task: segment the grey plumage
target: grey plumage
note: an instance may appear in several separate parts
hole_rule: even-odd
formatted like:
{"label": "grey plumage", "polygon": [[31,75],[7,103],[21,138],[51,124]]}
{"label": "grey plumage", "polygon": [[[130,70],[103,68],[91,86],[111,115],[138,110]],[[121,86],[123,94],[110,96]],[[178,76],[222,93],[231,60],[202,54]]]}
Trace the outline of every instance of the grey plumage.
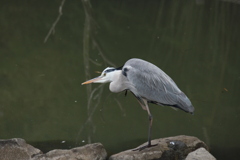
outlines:
{"label": "grey plumage", "polygon": [[153,64],[143,60],[134,58],[135,59],[131,59],[126,62],[122,69],[123,75],[126,75],[127,79],[131,85],[132,84],[135,89],[134,89],[130,87],[130,89],[136,97],[143,98],[147,100],[148,102],[157,104],[159,105],[170,106],[178,108],[187,112],[193,113],[194,112],[194,108],[191,103],[187,96],[179,89],[174,81],[163,71],[159,68]]}

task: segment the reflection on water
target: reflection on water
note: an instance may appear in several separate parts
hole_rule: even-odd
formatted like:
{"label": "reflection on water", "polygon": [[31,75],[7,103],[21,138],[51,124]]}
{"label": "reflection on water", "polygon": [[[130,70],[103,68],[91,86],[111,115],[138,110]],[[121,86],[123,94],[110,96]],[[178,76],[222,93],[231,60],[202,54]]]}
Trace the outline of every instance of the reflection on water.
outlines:
{"label": "reflection on water", "polygon": [[[170,75],[191,100],[196,110],[194,116],[165,107],[149,105],[154,118],[154,123],[152,133],[153,138],[172,136],[183,134],[195,136],[206,142],[217,159],[237,159],[239,155],[238,151],[239,133],[238,125],[240,112],[238,102],[240,84],[239,65],[240,24],[238,20],[240,15],[240,4],[223,1],[170,1],[166,0],[156,1],[115,1],[87,1],[65,1],[62,10],[63,14],[55,27],[55,33],[49,37],[47,43],[42,42],[58,15],[58,9],[61,1],[39,2],[25,0],[25,2],[9,1],[1,6],[0,57],[0,134],[1,138],[21,137],[45,151],[55,148],[67,148],[85,144],[89,142],[101,142],[107,149],[109,154],[133,147],[147,141],[147,113],[141,109],[133,96],[129,93],[125,98],[124,93],[118,94],[109,93],[108,85],[95,84],[81,87],[81,82],[99,75],[94,71],[101,71],[108,66],[120,67],[129,59],[135,57],[141,58],[154,63]],[[44,146],[44,142],[49,142],[47,150]],[[62,144],[62,140],[67,142]]]}

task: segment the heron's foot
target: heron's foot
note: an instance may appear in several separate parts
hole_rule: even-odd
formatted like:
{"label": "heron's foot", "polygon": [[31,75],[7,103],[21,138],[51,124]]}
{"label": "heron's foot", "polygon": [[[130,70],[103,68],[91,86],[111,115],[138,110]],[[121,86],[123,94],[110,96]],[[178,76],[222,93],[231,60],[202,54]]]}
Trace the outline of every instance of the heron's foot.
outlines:
{"label": "heron's foot", "polygon": [[141,151],[147,148],[153,147],[158,145],[159,144],[155,144],[151,145],[153,144],[149,144],[144,146],[131,150],[134,151]]}

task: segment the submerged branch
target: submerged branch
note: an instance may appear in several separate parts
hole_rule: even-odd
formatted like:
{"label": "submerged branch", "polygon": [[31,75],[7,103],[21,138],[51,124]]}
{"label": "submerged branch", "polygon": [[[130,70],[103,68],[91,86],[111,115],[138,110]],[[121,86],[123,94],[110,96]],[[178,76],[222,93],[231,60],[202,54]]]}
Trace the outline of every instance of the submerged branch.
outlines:
{"label": "submerged branch", "polygon": [[114,99],[117,103],[121,111],[123,116],[126,116],[126,113],[120,102],[115,98]]}
{"label": "submerged branch", "polygon": [[102,49],[96,39],[93,39],[93,43],[97,48],[99,52],[100,55],[104,61],[106,63],[112,66],[112,67],[116,67],[116,65],[107,59],[105,55],[103,53]]}
{"label": "submerged branch", "polygon": [[[83,34],[83,55],[84,67],[85,75],[86,79],[91,79],[90,70],[90,64],[99,65],[101,65],[101,63],[93,61],[90,57],[91,49],[93,48],[97,50],[102,59],[104,64],[108,64],[112,66],[115,66],[112,62],[108,60],[106,56],[105,56],[101,47],[97,40],[96,35],[94,34],[97,27],[97,23],[94,21],[93,14],[92,6],[91,5],[90,0],[82,0],[83,8],[84,6],[85,18]],[[99,106],[103,90],[103,85],[99,85],[97,88],[93,89],[92,88],[91,84],[90,84],[86,86],[87,88],[86,92],[87,92],[88,101],[87,106],[87,116],[88,116],[85,122],[81,127],[79,131],[76,140],[76,144],[78,140],[78,137],[80,137],[80,135],[84,130],[84,128],[89,127],[87,128],[88,132],[88,143],[91,143],[91,135],[93,134],[94,130],[94,124],[92,120],[92,118],[98,106]]]}
{"label": "submerged branch", "polygon": [[44,40],[44,43],[46,43],[50,35],[55,33],[55,27],[60,19],[63,13],[62,14],[62,9],[65,2],[65,0],[62,0],[62,1],[59,7],[59,14],[57,18],[53,24],[52,25],[52,26],[49,31],[47,35]]}
{"label": "submerged branch", "polygon": [[[97,102],[95,104],[93,108],[89,114],[87,119],[81,127],[78,132],[76,139],[76,144],[77,146],[78,139],[85,128],[87,124],[90,124],[88,123],[92,124],[92,118],[97,108],[99,103],[100,103],[101,96],[103,91],[103,85],[105,84],[102,84],[100,85],[91,92],[88,102],[88,108],[90,108],[92,99],[93,98],[95,93],[97,94],[98,98],[97,97]],[[91,141],[91,139],[92,138],[88,137],[88,141]],[[100,91],[97,93],[95,92]]]}
{"label": "submerged branch", "polygon": [[102,66],[102,64],[97,62],[96,62],[90,58],[89,57],[89,61],[93,63],[94,65],[98,66]]}

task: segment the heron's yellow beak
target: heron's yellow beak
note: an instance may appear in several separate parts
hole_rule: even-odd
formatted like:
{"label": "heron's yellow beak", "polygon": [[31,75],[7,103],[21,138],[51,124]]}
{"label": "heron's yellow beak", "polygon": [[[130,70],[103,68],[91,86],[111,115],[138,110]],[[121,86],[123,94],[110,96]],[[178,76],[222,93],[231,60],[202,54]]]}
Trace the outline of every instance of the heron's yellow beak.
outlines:
{"label": "heron's yellow beak", "polygon": [[94,83],[95,82],[99,82],[97,81],[101,80],[102,77],[100,76],[98,77],[97,77],[82,83],[82,85],[87,84]]}

